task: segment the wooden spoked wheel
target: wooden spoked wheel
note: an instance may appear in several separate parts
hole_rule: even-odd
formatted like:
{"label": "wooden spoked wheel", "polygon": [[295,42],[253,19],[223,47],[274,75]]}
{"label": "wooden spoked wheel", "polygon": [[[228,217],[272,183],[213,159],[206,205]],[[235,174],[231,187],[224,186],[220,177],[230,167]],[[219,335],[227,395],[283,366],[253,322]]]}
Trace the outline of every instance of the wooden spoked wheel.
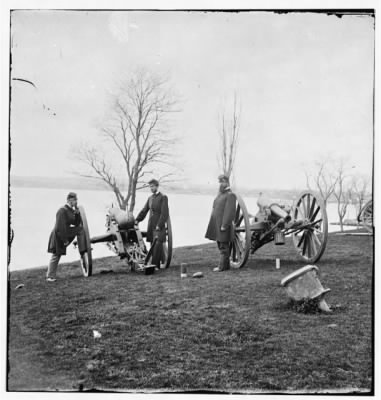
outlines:
{"label": "wooden spoked wheel", "polygon": [[251,236],[249,216],[246,206],[243,200],[240,196],[236,194],[236,210],[234,220],[233,222],[234,226],[234,237],[232,242],[230,246],[230,266],[233,268],[240,268],[244,266],[247,261],[249,254],[251,243]]}
{"label": "wooden spoked wheel", "polygon": [[293,234],[293,242],[298,254],[306,261],[312,263],[317,262],[323,254],[327,243],[328,235],[328,220],[325,205],[318,195],[312,192],[307,191],[302,193],[296,203],[293,213],[293,218],[297,221],[301,221],[305,227]]}
{"label": "wooden spoked wheel", "polygon": [[80,263],[82,272],[85,277],[90,277],[92,274],[92,253],[90,237],[89,229],[85,211],[83,207],[84,206],[78,206],[81,216],[84,233],[84,237],[86,244],[86,251],[81,253],[80,254]]}
{"label": "wooden spoked wheel", "polygon": [[368,232],[373,233],[373,201],[371,200],[366,203],[361,212],[359,217],[359,221],[362,225]]}
{"label": "wooden spoked wheel", "polygon": [[165,268],[169,268],[172,258],[173,244],[172,233],[172,229],[171,220],[169,216],[166,225],[166,237],[167,241],[163,245],[163,255],[162,264]]}

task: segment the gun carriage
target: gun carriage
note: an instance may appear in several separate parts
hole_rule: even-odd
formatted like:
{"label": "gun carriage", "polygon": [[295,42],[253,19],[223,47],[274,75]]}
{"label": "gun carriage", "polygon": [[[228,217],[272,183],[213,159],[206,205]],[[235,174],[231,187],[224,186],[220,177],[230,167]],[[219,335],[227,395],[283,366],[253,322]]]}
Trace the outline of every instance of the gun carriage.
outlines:
{"label": "gun carriage", "polygon": [[[292,207],[272,202],[261,195],[257,202],[259,209],[255,216],[250,216],[242,197],[236,194],[236,207],[234,221],[234,237],[230,246],[230,262],[232,268],[241,268],[246,264],[248,257],[265,244],[273,242],[277,245],[285,245],[285,236],[291,235],[293,244],[298,255],[308,263],[316,263],[324,253],[328,237],[328,220],[325,205],[318,195],[313,192],[307,191],[301,194]],[[124,211],[117,208],[110,208],[106,218],[106,234],[90,238],[85,210],[80,206],[81,215],[87,243],[87,251],[81,254],[81,265],[84,276],[92,276],[92,267],[91,244],[106,243],[109,248],[122,259],[126,259],[127,263],[133,271],[142,271],[146,274],[154,273],[155,267],[150,262],[155,239],[148,250],[145,242],[146,232],[140,230],[133,216]],[[172,257],[172,230],[170,217],[166,224],[166,235],[167,243],[165,243],[161,268],[169,268]]]}
{"label": "gun carriage", "polygon": [[328,235],[328,220],[325,205],[318,195],[313,192],[307,191],[301,194],[293,206],[289,207],[272,202],[261,195],[257,202],[259,210],[255,216],[250,217],[242,197],[236,194],[236,211],[234,221],[234,238],[230,247],[230,259],[232,268],[240,268],[244,266],[249,256],[262,246],[272,241],[277,245],[285,244],[285,236],[291,235],[293,244],[298,255],[309,263],[316,263],[323,254],[327,243]]}
{"label": "gun carriage", "polygon": [[[134,271],[141,271],[148,275],[154,273],[156,267],[150,263],[152,256],[152,251],[156,243],[156,237],[148,250],[145,238],[147,233],[141,230],[135,220],[134,216],[121,209],[113,207],[109,209],[106,215],[106,233],[100,236],[90,237],[86,214],[83,207],[79,207],[83,224],[85,234],[87,251],[81,254],[81,266],[84,276],[88,277],[92,275],[92,244],[101,243],[106,243],[107,247],[122,259],[126,260],[129,267]],[[165,226],[166,232],[166,243],[163,244],[163,255],[161,263],[161,268],[169,268],[172,257],[172,230],[170,217],[169,216]]]}

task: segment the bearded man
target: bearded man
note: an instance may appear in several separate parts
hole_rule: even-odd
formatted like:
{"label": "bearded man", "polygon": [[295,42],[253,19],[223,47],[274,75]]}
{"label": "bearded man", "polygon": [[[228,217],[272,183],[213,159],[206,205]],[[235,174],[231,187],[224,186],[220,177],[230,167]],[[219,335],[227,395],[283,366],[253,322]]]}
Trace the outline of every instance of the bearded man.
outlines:
{"label": "bearded man", "polygon": [[221,175],[218,177],[219,185],[219,192],[213,203],[213,208],[212,212],[205,237],[211,240],[216,241],[220,252],[220,258],[218,267],[214,268],[213,271],[216,272],[224,271],[230,269],[230,261],[229,257],[230,251],[230,245],[234,238],[234,228],[233,223],[235,215],[236,203],[236,197],[232,192],[230,188],[229,177],[225,175]]}

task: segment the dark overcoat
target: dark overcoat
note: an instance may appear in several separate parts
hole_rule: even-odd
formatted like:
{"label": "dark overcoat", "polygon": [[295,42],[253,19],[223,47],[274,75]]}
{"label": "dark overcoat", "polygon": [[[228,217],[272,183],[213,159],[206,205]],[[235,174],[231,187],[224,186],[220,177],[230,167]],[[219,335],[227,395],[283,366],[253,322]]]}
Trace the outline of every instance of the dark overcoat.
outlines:
{"label": "dark overcoat", "polygon": [[66,247],[63,243],[73,241],[76,235],[78,230],[82,225],[82,220],[79,212],[72,209],[69,205],[65,205],[58,210],[56,214],[56,222],[54,227],[49,237],[48,250],[49,253],[53,253],[59,255],[66,255]]}
{"label": "dark overcoat", "polygon": [[149,210],[149,219],[147,229],[147,241],[152,243],[156,234],[159,241],[166,242],[166,232],[165,225],[168,219],[169,215],[168,200],[167,196],[159,192],[159,193],[151,195],[148,199],[145,205],[136,218],[136,221],[139,222],[143,220],[146,216]]}
{"label": "dark overcoat", "polygon": [[[208,239],[220,242],[231,242],[234,237],[234,230],[233,223],[235,215],[236,205],[236,197],[229,188],[223,192],[218,194],[214,201],[212,213],[210,219],[205,237]],[[223,227],[227,230],[221,232],[221,227]]]}

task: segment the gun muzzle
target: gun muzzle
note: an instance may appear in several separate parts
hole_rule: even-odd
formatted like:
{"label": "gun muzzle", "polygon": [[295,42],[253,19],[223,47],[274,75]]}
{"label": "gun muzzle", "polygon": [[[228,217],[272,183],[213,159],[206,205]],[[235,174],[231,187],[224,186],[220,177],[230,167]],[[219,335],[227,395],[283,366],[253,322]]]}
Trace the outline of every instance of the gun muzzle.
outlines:
{"label": "gun muzzle", "polygon": [[283,218],[286,223],[290,221],[291,219],[291,218],[290,214],[280,207],[279,205],[275,204],[271,204],[269,207],[272,213],[281,218]]}

